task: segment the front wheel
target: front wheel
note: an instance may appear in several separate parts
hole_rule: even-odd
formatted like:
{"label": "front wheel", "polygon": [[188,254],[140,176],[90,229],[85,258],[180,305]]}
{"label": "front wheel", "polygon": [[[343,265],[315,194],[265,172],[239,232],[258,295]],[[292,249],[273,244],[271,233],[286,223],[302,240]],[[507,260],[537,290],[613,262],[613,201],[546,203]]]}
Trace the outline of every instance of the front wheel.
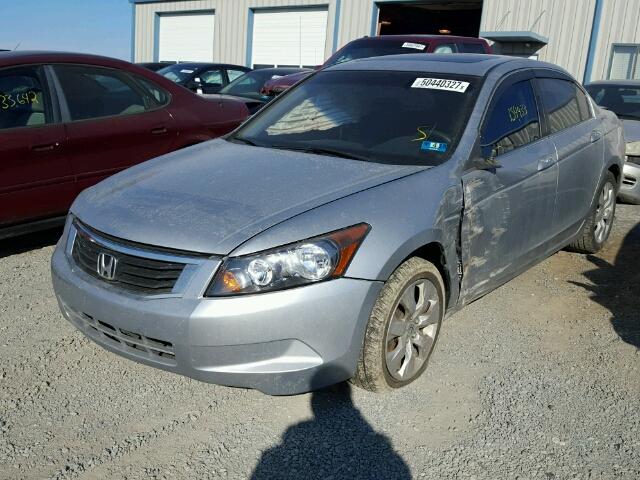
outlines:
{"label": "front wheel", "polygon": [[609,236],[612,228],[616,209],[617,183],[615,177],[611,172],[608,172],[600,186],[597,203],[591,210],[587,218],[580,237],[570,244],[570,249],[579,253],[593,254],[597,252],[603,247]]}
{"label": "front wheel", "polygon": [[420,376],[426,368],[437,339],[445,312],[445,290],[441,275],[434,264],[414,256],[399,266],[382,288],[368,321],[363,346],[355,375],[351,380],[356,386],[373,391],[383,391],[401,387],[412,382]]}

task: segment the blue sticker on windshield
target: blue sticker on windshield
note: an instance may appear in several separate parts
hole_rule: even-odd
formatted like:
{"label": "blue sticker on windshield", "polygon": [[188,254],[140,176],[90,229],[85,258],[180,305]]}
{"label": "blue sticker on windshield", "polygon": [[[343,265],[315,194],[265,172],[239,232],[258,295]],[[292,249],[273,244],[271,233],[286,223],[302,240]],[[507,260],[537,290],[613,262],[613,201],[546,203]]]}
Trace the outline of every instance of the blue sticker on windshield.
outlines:
{"label": "blue sticker on windshield", "polygon": [[447,143],[427,141],[423,141],[421,145],[421,150],[433,151],[443,153],[447,151],[448,145]]}

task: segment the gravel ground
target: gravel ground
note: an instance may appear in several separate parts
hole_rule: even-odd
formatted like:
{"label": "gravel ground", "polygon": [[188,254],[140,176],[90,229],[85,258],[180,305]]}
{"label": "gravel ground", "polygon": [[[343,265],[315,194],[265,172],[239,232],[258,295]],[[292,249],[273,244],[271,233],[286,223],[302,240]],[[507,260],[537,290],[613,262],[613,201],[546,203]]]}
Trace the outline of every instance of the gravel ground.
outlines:
{"label": "gravel ground", "polygon": [[99,348],[74,330],[60,315],[50,285],[49,262],[57,231],[0,243],[0,478],[112,479],[157,478],[298,478],[559,479],[640,479],[640,302],[639,297],[640,207],[621,205],[612,238],[606,249],[595,257],[560,252],[518,278],[467,307],[445,323],[438,348],[425,375],[409,387],[382,397],[342,385],[312,394],[289,397],[268,397],[258,392],[204,384],[124,360]]}

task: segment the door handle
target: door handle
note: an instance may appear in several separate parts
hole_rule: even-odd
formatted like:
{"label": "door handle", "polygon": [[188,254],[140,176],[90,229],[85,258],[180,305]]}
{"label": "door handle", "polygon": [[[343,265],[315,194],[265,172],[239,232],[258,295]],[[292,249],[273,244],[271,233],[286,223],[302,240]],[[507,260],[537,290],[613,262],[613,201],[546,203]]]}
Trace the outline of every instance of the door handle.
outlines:
{"label": "door handle", "polygon": [[540,171],[547,169],[555,163],[555,159],[553,155],[548,155],[540,159],[538,163],[537,170]]}
{"label": "door handle", "polygon": [[31,147],[32,151],[37,152],[44,152],[51,151],[59,147],[61,145],[57,142],[54,142],[54,143],[38,145]]}
{"label": "door handle", "polygon": [[591,141],[592,143],[597,141],[602,138],[603,135],[601,131],[597,129],[594,129],[591,133]]}
{"label": "door handle", "polygon": [[159,127],[151,129],[151,134],[156,135],[163,134],[167,132],[167,128],[163,126],[161,127]]}

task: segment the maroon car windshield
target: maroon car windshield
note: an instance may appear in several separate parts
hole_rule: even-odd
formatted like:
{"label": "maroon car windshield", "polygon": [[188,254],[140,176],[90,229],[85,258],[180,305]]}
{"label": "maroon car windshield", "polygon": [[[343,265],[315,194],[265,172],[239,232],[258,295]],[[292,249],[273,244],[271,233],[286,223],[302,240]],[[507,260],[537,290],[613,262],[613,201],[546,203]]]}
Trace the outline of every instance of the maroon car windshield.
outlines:
{"label": "maroon car windshield", "polygon": [[333,57],[329,59],[323,67],[326,67],[357,59],[381,56],[427,52],[429,45],[427,42],[417,41],[408,41],[396,39],[385,39],[375,38],[375,40],[371,39],[366,39],[352,42],[346,46]]}

